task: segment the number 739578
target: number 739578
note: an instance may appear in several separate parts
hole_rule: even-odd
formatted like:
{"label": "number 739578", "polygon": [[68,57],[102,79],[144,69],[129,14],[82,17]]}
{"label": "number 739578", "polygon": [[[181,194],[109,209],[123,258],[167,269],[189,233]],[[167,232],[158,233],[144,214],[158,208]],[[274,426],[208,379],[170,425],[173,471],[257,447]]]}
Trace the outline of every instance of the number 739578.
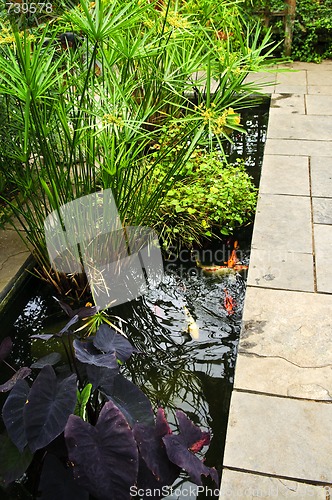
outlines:
{"label": "number 739578", "polygon": [[52,13],[53,7],[52,3],[46,2],[31,3],[25,2],[20,3],[16,2],[7,2],[6,4],[7,10],[7,14],[22,14],[30,13],[28,14],[41,13]]}

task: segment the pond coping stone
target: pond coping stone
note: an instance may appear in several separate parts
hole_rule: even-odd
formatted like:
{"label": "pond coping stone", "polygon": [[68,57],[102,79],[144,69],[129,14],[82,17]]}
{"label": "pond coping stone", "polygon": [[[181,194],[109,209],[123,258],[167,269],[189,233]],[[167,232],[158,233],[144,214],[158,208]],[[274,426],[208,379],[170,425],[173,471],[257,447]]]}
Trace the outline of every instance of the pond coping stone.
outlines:
{"label": "pond coping stone", "polygon": [[295,62],[278,67],[293,71],[276,73],[273,86],[267,86],[264,91],[271,96],[271,106],[256,216],[254,226],[246,295],[226,439],[220,495],[220,499],[330,498],[332,493],[331,441],[332,421],[332,268],[329,264],[332,243],[332,61],[324,61],[320,64]]}

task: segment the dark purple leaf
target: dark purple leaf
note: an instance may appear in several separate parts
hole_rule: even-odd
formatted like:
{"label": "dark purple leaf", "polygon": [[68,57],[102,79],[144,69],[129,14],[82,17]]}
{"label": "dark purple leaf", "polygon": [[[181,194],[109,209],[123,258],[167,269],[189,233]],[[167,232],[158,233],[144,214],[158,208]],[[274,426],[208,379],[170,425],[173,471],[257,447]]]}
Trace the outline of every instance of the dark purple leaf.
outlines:
{"label": "dark purple leaf", "polygon": [[157,437],[161,438],[166,435],[172,433],[170,426],[166,419],[165,413],[163,408],[159,407],[157,411],[156,418],[156,426],[155,424],[156,433]]}
{"label": "dark purple leaf", "polygon": [[134,384],[123,376],[121,373],[114,378],[112,393],[105,393],[108,399],[114,402],[124,415],[131,428],[137,423],[142,423],[153,428],[154,426],[154,419],[152,407],[150,402],[146,395]]}
{"label": "dark purple leaf", "polygon": [[47,365],[54,365],[60,361],[61,359],[61,354],[56,352],[53,352],[39,359],[31,365],[31,368],[36,368],[40,369]]}
{"label": "dark purple leaf", "polygon": [[78,322],[79,318],[79,316],[78,315],[74,315],[66,325],[60,330],[59,335],[63,335],[62,334],[67,332],[72,325]]}
{"label": "dark purple leaf", "polygon": [[[157,480],[142,458],[140,457],[139,463],[139,467],[137,483],[137,492],[139,489],[141,494],[138,498],[141,500],[151,500],[151,492],[153,492],[153,500],[159,500],[164,497],[163,490],[162,492],[163,486],[168,486],[172,483],[167,484]],[[174,467],[179,471],[181,470],[173,464],[170,464]]]}
{"label": "dark purple leaf", "polygon": [[117,367],[113,369],[106,368],[106,367],[90,365],[86,364],[86,373],[88,380],[92,385],[94,390],[98,388],[102,388],[102,391],[108,394],[113,392],[114,384],[114,378],[118,375],[119,371],[119,366],[117,363]]}
{"label": "dark purple leaf", "polygon": [[139,352],[132,345],[124,336],[117,333],[111,328],[107,325],[103,324],[99,328],[93,340],[94,346],[104,353],[108,353],[115,352],[117,358],[122,362],[127,361],[133,352]]}
{"label": "dark purple leaf", "polygon": [[[141,457],[144,461],[148,468],[152,473],[154,477],[158,482],[160,486],[173,484],[173,483],[180,473],[180,468],[170,461],[166,453],[165,447],[163,443],[162,438],[157,436],[155,431],[150,427],[143,424],[136,424],[133,429],[134,436],[139,448]],[[143,479],[141,475],[141,482]]]}
{"label": "dark purple leaf", "polygon": [[7,392],[11,390],[14,386],[18,380],[23,379],[30,375],[31,371],[31,369],[27,367],[22,367],[6,382],[4,384],[0,385],[0,392]]}
{"label": "dark purple leaf", "polygon": [[80,487],[74,479],[71,468],[65,468],[58,458],[53,455],[48,453],[45,458],[42,471],[39,485],[39,489],[41,493],[40,500],[89,500],[89,493]]}
{"label": "dark purple leaf", "polygon": [[182,441],[186,448],[195,453],[199,452],[206,445],[210,445],[210,433],[203,431],[198,427],[188,418],[186,414],[179,410],[175,413],[178,421],[179,429]]}
{"label": "dark purple leaf", "polygon": [[2,414],[3,420],[10,438],[21,453],[27,444],[26,434],[24,425],[23,414],[24,407],[28,398],[30,388],[28,384],[25,380],[18,380],[4,403]]}
{"label": "dark purple leaf", "polygon": [[185,447],[180,435],[170,434],[172,435],[167,435],[162,438],[165,445],[168,458],[175,464],[186,471],[187,471],[192,481],[196,484],[200,486],[202,485],[201,475],[210,476],[218,485],[218,475],[215,469],[206,467],[201,460]]}
{"label": "dark purple leaf", "polygon": [[98,312],[98,307],[94,306],[88,307],[82,307],[78,309],[73,310],[69,305],[62,301],[61,301],[55,297],[53,298],[58,302],[60,306],[67,315],[71,318],[72,318],[77,315],[79,319],[80,318],[84,318],[87,317],[92,316]]}
{"label": "dark purple leaf", "polygon": [[176,414],[179,424],[180,434],[178,435],[171,434],[165,435],[162,439],[165,445],[168,458],[176,465],[188,472],[189,475],[193,482],[198,485],[202,485],[201,475],[210,476],[218,485],[218,476],[217,471],[213,468],[208,468],[194,453],[201,450],[204,445],[209,444],[210,440],[209,433],[201,431],[198,427],[194,425],[186,415],[182,411],[177,411]]}
{"label": "dark purple leaf", "polygon": [[5,337],[2,341],[0,345],[0,362],[4,360],[10,353],[12,349],[13,343],[12,345],[12,341],[10,337]]}
{"label": "dark purple leaf", "polygon": [[112,369],[116,369],[118,365],[115,353],[101,353],[96,349],[91,341],[80,341],[75,339],[73,343],[76,358],[83,363],[85,363],[97,366],[101,366]]}
{"label": "dark purple leaf", "polygon": [[13,444],[7,435],[0,435],[0,481],[3,486],[7,486],[12,482],[21,477],[31,463],[33,456],[27,447],[22,454],[18,451],[17,447]]}
{"label": "dark purple leaf", "polygon": [[36,335],[31,335],[30,338],[44,340],[49,340],[55,336],[55,334],[34,334]]}
{"label": "dark purple leaf", "polygon": [[79,484],[100,500],[130,500],[130,487],[136,483],[138,468],[138,449],[131,430],[123,415],[113,402],[109,401],[104,406],[95,427],[73,415],[69,417],[65,430],[65,436],[70,461],[74,463],[74,476]]}
{"label": "dark purple leaf", "polygon": [[29,400],[25,406],[23,414],[27,440],[31,451],[34,452],[38,449],[47,445],[60,434],[64,429],[69,416],[74,410],[76,402],[76,375],[74,374],[61,381],[58,380],[52,367],[48,364],[40,372],[30,390],[29,396]]}

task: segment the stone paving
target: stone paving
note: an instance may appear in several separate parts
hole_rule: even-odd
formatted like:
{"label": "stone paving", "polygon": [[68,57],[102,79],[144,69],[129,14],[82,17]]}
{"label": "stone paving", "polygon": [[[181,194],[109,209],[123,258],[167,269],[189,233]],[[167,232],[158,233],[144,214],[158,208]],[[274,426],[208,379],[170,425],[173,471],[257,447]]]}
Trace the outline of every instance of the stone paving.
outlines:
{"label": "stone paving", "polygon": [[227,434],[220,499],[268,499],[273,498],[330,499],[332,492],[332,269],[330,263],[332,244],[332,61],[326,61],[321,64],[295,63],[286,66],[296,71],[258,76],[273,84],[266,88],[272,99],[257,211],[254,228],[248,282]]}

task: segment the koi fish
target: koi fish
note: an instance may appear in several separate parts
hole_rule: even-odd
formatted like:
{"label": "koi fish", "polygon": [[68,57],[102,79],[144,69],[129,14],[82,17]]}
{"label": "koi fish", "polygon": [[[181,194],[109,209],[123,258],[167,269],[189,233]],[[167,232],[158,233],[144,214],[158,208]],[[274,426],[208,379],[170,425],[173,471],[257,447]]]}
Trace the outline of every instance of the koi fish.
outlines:
{"label": "koi fish", "polygon": [[240,264],[236,264],[231,267],[227,265],[206,266],[202,264],[198,261],[196,261],[196,263],[197,267],[201,268],[203,272],[204,273],[208,275],[214,274],[215,275],[221,275],[230,274],[238,272],[243,272],[247,270],[249,266]]}
{"label": "koi fish", "polygon": [[225,291],[224,304],[225,310],[227,311],[228,315],[230,315],[234,314],[235,311],[234,310],[236,303],[233,298],[225,288],[224,293]]}
{"label": "koi fish", "polygon": [[197,340],[199,339],[199,328],[196,322],[190,313],[187,307],[185,306],[184,305],[184,310],[186,318],[187,325],[186,332],[190,335],[192,339]]}

